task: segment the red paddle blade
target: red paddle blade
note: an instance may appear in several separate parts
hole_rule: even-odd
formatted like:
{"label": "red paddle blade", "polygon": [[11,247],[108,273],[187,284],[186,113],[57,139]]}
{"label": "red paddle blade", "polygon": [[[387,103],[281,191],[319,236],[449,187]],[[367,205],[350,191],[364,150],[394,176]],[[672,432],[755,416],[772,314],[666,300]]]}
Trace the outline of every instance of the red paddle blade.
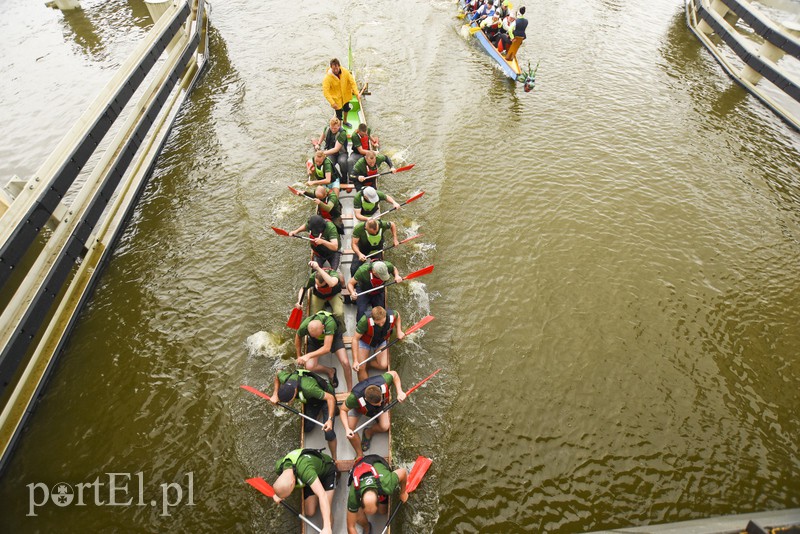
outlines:
{"label": "red paddle blade", "polygon": [[271,485],[261,478],[251,478],[246,480],[246,482],[259,491],[268,497],[272,498],[275,494],[274,490]]}
{"label": "red paddle blade", "polygon": [[303,315],[302,310],[297,308],[293,308],[289,318],[287,322],[287,327],[296,330],[301,326],[302,320]]}
{"label": "red paddle blade", "polygon": [[413,466],[409,476],[406,488],[407,493],[411,493],[416,489],[430,467],[432,463],[432,460],[423,456],[418,456],[418,457]]}
{"label": "red paddle blade", "polygon": [[419,198],[424,195],[424,191],[422,191],[414,195],[405,201],[404,204],[408,204]]}
{"label": "red paddle blade", "polygon": [[422,234],[418,234],[411,237],[405,239],[399,242],[399,244],[402,244],[414,239],[418,238],[422,236]]}
{"label": "red paddle blade", "polygon": [[294,194],[299,196],[299,195],[303,194],[298,189],[294,188],[291,186],[287,186],[290,191]]}
{"label": "red paddle blade", "polygon": [[431,321],[434,320],[434,316],[428,315],[412,326],[405,331],[406,336],[407,335],[421,328]]}
{"label": "red paddle blade", "polygon": [[401,172],[406,171],[412,169],[415,165],[416,164],[413,164],[399,168],[396,169],[396,172]]}
{"label": "red paddle blade", "polygon": [[417,384],[410,389],[406,391],[406,395],[408,396],[409,395],[414,391],[421,386],[431,378],[441,371],[441,369],[437,369],[437,370]]}
{"label": "red paddle blade", "polygon": [[272,230],[279,235],[285,236],[289,236],[289,235],[288,231],[272,226]]}
{"label": "red paddle blade", "polygon": [[245,385],[241,385],[240,387],[245,390],[250,392],[256,395],[269,400],[270,396],[250,386]]}
{"label": "red paddle blade", "polygon": [[426,275],[433,271],[435,265],[431,265],[417,271],[411,273],[404,278],[404,280],[408,280]]}

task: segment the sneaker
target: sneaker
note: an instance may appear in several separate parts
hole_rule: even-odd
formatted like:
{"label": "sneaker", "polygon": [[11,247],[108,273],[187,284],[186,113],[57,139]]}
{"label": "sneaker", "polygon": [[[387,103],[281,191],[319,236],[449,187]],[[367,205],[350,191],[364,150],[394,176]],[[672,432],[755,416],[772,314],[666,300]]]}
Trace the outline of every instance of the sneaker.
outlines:
{"label": "sneaker", "polygon": [[344,122],[343,125],[346,128],[351,128],[352,126],[352,124],[348,122]]}
{"label": "sneaker", "polygon": [[334,372],[333,376],[331,380],[331,384],[335,391],[339,384],[339,382],[336,369],[334,368],[333,370]]}
{"label": "sneaker", "polygon": [[373,438],[368,438],[366,435],[366,430],[365,428],[362,432],[361,439],[361,448],[363,452],[365,452],[369,450],[371,443],[371,439]]}

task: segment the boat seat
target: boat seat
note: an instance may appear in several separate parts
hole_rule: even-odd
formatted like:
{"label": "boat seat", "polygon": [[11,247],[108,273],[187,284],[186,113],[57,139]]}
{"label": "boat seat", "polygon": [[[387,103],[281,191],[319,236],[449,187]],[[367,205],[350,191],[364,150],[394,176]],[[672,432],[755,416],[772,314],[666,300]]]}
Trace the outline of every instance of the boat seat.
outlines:
{"label": "boat seat", "polygon": [[[342,473],[349,472],[352,468],[355,460],[336,460],[336,467],[337,471]],[[391,463],[387,457],[384,457],[384,459],[387,463],[391,465]]]}

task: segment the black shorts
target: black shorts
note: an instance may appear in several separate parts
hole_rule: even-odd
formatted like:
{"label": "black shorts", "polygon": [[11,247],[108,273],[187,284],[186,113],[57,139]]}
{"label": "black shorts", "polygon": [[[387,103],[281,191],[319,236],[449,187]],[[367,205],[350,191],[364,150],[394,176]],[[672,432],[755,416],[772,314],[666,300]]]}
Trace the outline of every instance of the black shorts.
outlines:
{"label": "black shorts", "polygon": [[[324,490],[327,491],[334,490],[336,486],[337,475],[335,464],[331,464],[329,469],[323,474],[319,476],[319,479],[322,484]],[[305,498],[307,498],[314,495],[313,491],[310,486],[304,486],[303,494]]]}
{"label": "black shorts", "polygon": [[[334,335],[333,342],[331,348],[331,353],[335,353],[337,350],[345,348],[342,335],[338,333]],[[308,348],[307,352],[312,352],[317,350],[324,345],[324,340],[322,341],[317,340],[316,338],[308,337]]]}

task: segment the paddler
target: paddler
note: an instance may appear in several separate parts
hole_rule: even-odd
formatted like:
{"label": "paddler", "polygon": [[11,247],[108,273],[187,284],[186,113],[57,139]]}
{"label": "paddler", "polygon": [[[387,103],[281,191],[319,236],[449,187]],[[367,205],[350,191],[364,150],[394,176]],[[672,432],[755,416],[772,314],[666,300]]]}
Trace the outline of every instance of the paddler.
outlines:
{"label": "paddler", "polygon": [[494,12],[491,17],[483,20],[480,24],[482,30],[486,36],[489,41],[492,42],[502,26],[502,22],[498,13]]}
{"label": "paddler", "polygon": [[367,259],[367,255],[377,252],[379,252],[372,257],[373,261],[383,259],[382,253],[387,232],[391,231],[393,246],[398,246],[399,242],[397,238],[397,229],[395,223],[379,219],[370,219],[365,222],[361,222],[354,227],[352,232],[351,245],[354,255],[351,265],[351,277],[357,270]]}
{"label": "paddler", "polygon": [[384,373],[370,377],[357,383],[343,403],[339,408],[341,421],[345,429],[347,437],[356,453],[358,455],[369,450],[371,441],[375,434],[388,432],[390,427],[390,415],[388,411],[383,413],[377,418],[375,423],[363,430],[360,436],[352,430],[358,427],[360,415],[364,415],[368,418],[375,416],[392,400],[389,386],[394,385],[397,398],[402,403],[407,396],[402,389],[400,378],[396,371],[389,371]]}
{"label": "paddler", "polygon": [[275,493],[273,500],[277,503],[291,494],[295,487],[303,489],[304,501],[304,514],[309,517],[314,515],[318,504],[322,515],[323,527],[319,534],[332,534],[332,504],[335,492],[337,473],[334,461],[330,456],[313,449],[299,449],[292,451],[276,462],[276,471],[279,475],[272,485]]}
{"label": "paddler", "polygon": [[332,222],[336,226],[337,230],[340,235],[344,235],[344,228],[342,218],[342,207],[337,193],[333,190],[320,185],[315,190],[315,202],[317,206],[317,213],[326,220]]}
{"label": "paddler", "polygon": [[[295,335],[296,361],[297,365],[319,374],[325,373],[330,379],[334,389],[338,387],[338,379],[336,369],[331,367],[324,366],[318,363],[318,358],[329,353],[334,353],[340,361],[345,377],[348,390],[352,387],[352,370],[345,349],[343,338],[344,330],[340,328],[332,313],[324,311],[320,311],[308,317],[302,322]],[[302,354],[302,339],[307,336],[307,354]]]}
{"label": "paddler", "polygon": [[340,178],[331,161],[322,150],[317,150],[312,159],[307,161],[307,170],[308,178],[306,185],[310,187],[322,185],[328,189],[332,189],[338,196],[340,189]]}
{"label": "paddler", "polygon": [[331,163],[338,166],[340,177],[344,177],[346,182],[348,175],[348,141],[346,132],[341,127],[341,122],[338,118],[334,117],[329,120],[329,126],[324,129],[320,137],[314,144],[315,150],[322,150]]}
{"label": "paddler", "polygon": [[356,525],[360,526],[363,534],[377,534],[366,516],[388,513],[388,497],[398,492],[400,501],[407,502],[408,496],[406,489],[408,474],[405,468],[399,468],[393,471],[385,459],[378,455],[368,455],[356,460],[350,473],[349,480],[350,485],[347,503],[347,534],[357,534]]}
{"label": "paddler", "polygon": [[364,157],[360,158],[351,170],[350,182],[354,184],[357,192],[367,186],[375,187],[376,184],[374,176],[378,175],[378,170],[381,164],[386,163],[389,167],[393,175],[396,171],[391,160],[388,156],[381,154],[377,154],[373,151],[367,151]]}
{"label": "paddler", "polygon": [[374,262],[365,262],[353,275],[348,282],[348,289],[351,296],[351,300],[357,304],[357,322],[365,314],[368,309],[385,304],[385,288],[357,297],[356,292],[363,292],[373,288],[381,286],[393,278],[396,283],[401,283],[403,279],[390,261],[376,261]]}
{"label": "paddler", "polygon": [[368,378],[367,366],[382,370],[388,370],[388,352],[384,349],[373,359],[362,367],[360,363],[368,358],[370,354],[385,346],[394,333],[399,341],[404,338],[405,334],[402,329],[401,317],[399,313],[389,309],[385,309],[381,306],[376,306],[361,317],[356,326],[356,332],[352,342],[353,347],[357,347],[356,361],[353,367],[357,372],[358,380],[364,380]]}
{"label": "paddler", "polygon": [[311,290],[310,303],[310,314],[313,315],[325,309],[326,304],[330,307],[331,311],[339,326],[340,331],[344,331],[344,304],[342,290],[344,283],[340,273],[333,269],[324,269],[316,261],[310,261],[309,266],[312,270],[308,282],[299,292],[295,308],[302,310],[302,296],[305,291]]}
{"label": "paddler", "polygon": [[351,109],[350,104],[351,99],[355,94],[360,104],[361,98],[355,80],[351,73],[345,68],[341,66],[338,58],[333,58],[330,63],[322,84],[323,90],[323,94],[335,112],[337,118],[341,121],[345,127],[351,127],[351,124],[347,122],[347,112]]}
{"label": "paddler", "polygon": [[528,19],[524,17],[526,10],[525,6],[519,7],[519,9],[513,25],[509,34],[511,38],[511,43],[506,54],[507,61],[512,61],[515,57],[522,43],[522,41],[526,39],[526,29],[528,25]]}
{"label": "paddler", "polygon": [[[337,442],[333,425],[336,412],[336,406],[335,389],[329,380],[314,372],[304,369],[278,371],[274,379],[274,388],[270,400],[274,405],[280,401],[289,405],[296,397],[303,405],[303,411],[305,415],[315,420],[319,418],[332,457],[336,461]],[[304,432],[310,433],[317,425],[307,419],[303,419],[304,425]]]}
{"label": "paddler", "polygon": [[351,169],[359,159],[365,155],[368,150],[379,151],[379,140],[377,136],[372,135],[371,129],[364,123],[360,123],[357,130],[353,133],[352,140],[352,152],[348,161],[348,165]]}
{"label": "paddler", "polygon": [[364,221],[368,220],[379,211],[380,201],[385,201],[391,203],[394,208],[400,208],[400,205],[390,196],[384,192],[376,189],[370,185],[357,192],[354,198],[353,203],[354,215],[357,220]]}
{"label": "paddler", "polygon": [[309,231],[309,236],[312,240],[311,247],[313,254],[313,260],[322,266],[327,262],[331,269],[338,269],[341,258],[339,235],[337,228],[331,221],[326,221],[322,216],[314,214],[310,217],[307,222],[296,229],[288,232],[289,236],[294,236],[300,232]]}

